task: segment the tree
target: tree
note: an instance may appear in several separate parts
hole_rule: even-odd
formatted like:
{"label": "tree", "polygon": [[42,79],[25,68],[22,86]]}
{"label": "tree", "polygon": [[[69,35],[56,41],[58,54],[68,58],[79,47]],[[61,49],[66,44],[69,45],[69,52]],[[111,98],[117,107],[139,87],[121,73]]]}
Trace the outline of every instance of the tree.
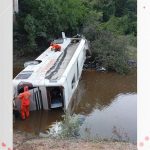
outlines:
{"label": "tree", "polygon": [[92,10],[88,12],[87,18],[84,24],[82,33],[86,36],[87,39],[91,41],[95,40],[96,37],[98,32],[97,33],[99,26],[99,25],[102,20],[102,16],[103,16],[101,12],[93,11]]}
{"label": "tree", "polygon": [[28,45],[30,49],[34,48],[43,49],[47,47],[47,45],[44,46],[46,47],[41,47],[41,45],[43,46],[44,45],[42,41],[44,41],[44,42],[57,37],[61,34],[62,31],[66,32],[67,34],[72,36],[72,35],[77,33],[79,31],[83,24],[86,17],[85,18],[86,12],[86,8],[82,3],[80,0],[67,0],[63,1],[57,0],[29,0],[31,1],[26,0],[22,0],[21,2],[20,0],[20,12],[18,16],[17,17],[18,25],[20,34],[23,34],[26,38],[27,39],[26,43],[23,43],[27,46]]}
{"label": "tree", "polygon": [[36,39],[36,34],[35,19],[29,14],[28,14],[25,19],[24,22],[25,23],[24,28],[27,33],[28,33],[28,39],[29,43],[28,43],[31,49],[32,47],[33,49],[36,48],[35,37]]}
{"label": "tree", "polygon": [[91,44],[91,49],[93,53],[93,55],[95,55],[98,61],[99,66],[103,66],[104,67],[108,70],[112,70],[122,74],[127,73],[129,69],[127,63],[128,57],[127,48],[124,40],[120,38],[118,38],[111,33],[107,31],[100,31],[96,40],[94,40]]}
{"label": "tree", "polygon": [[115,15],[116,17],[120,17],[124,15],[124,12],[127,0],[115,0]]}

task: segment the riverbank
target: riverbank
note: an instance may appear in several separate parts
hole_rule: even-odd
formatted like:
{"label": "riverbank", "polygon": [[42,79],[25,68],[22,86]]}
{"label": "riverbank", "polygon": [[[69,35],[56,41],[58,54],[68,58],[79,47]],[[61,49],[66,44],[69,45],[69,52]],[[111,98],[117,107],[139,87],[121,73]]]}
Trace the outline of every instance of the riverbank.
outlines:
{"label": "riverbank", "polygon": [[31,134],[18,131],[14,131],[13,140],[14,138],[13,144],[14,148],[12,149],[17,150],[28,150],[26,149],[33,150],[47,150],[51,149],[56,150],[94,150],[137,150],[136,145],[132,144],[133,143],[122,142],[104,141],[89,140],[75,139],[61,139],[45,138],[41,138],[37,136]]}

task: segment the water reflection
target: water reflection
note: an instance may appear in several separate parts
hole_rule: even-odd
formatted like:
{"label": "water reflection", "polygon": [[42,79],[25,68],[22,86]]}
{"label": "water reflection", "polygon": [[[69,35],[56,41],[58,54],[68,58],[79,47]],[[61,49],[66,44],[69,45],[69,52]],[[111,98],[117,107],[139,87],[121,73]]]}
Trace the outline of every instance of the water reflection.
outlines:
{"label": "water reflection", "polygon": [[125,76],[119,75],[115,73],[98,73],[94,71],[91,71],[87,72],[83,72],[82,80],[80,82],[75,94],[74,93],[73,101],[77,101],[76,102],[75,112],[80,113],[87,115],[91,113],[94,109],[98,109],[101,110],[105,108],[105,107],[109,107],[109,106],[118,94],[135,93],[136,93],[136,74],[135,72],[130,74],[130,75]]}
{"label": "water reflection", "polygon": [[137,125],[137,120],[136,111],[137,113],[136,106],[137,102],[136,101],[136,94],[122,94],[124,95],[119,95],[119,96],[115,98],[111,105],[108,107],[103,108],[103,110],[95,109],[87,116],[85,121],[81,129],[81,136],[86,138],[87,134],[85,131],[88,129],[90,134],[90,137],[96,137],[107,138],[111,139],[111,138],[119,140],[129,140],[133,142],[137,141],[136,140],[137,128],[136,123]]}
{"label": "water reflection", "polygon": [[19,118],[16,119],[14,125],[14,129],[18,129],[17,130],[29,132],[37,134],[41,131],[43,131],[48,128],[48,126],[57,121],[61,121],[62,119],[63,110],[61,109],[56,109],[52,111],[48,110],[50,111],[33,111],[30,113],[30,117],[27,119],[26,120],[22,120]]}

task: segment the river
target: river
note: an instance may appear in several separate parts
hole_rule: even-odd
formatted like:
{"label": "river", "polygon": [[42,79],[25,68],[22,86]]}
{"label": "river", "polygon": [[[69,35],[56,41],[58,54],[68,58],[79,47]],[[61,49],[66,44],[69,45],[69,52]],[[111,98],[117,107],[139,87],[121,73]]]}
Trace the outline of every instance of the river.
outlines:
{"label": "river", "polygon": [[[77,90],[76,90],[72,99],[72,109],[74,113],[81,115],[85,119],[80,129],[80,133],[82,138],[88,138],[86,137],[95,138],[110,139],[123,140],[132,142],[136,142],[137,138],[137,80],[136,71],[132,71],[129,75],[120,75],[116,73],[98,72],[91,70],[83,71]],[[44,130],[57,121],[58,122],[62,120],[63,113],[62,109],[54,109],[56,110],[44,111],[37,111],[31,112],[29,119],[23,121],[19,118],[15,120],[14,125],[14,129],[17,130],[29,132],[38,134],[39,132]],[[21,70],[17,66],[14,70],[14,74],[19,73],[17,72]]]}

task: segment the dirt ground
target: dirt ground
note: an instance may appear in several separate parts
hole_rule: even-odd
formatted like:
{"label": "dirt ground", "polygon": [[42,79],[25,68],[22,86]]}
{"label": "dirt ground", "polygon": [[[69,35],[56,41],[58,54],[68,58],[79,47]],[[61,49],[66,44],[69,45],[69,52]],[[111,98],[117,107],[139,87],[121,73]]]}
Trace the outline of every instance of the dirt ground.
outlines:
{"label": "dirt ground", "polygon": [[36,136],[30,134],[17,131],[14,131],[14,138],[13,144],[14,150],[51,150],[49,149],[56,150],[137,150],[137,149],[136,145],[130,143],[120,142],[101,141],[89,141],[78,139],[61,140],[49,138],[40,138]]}

